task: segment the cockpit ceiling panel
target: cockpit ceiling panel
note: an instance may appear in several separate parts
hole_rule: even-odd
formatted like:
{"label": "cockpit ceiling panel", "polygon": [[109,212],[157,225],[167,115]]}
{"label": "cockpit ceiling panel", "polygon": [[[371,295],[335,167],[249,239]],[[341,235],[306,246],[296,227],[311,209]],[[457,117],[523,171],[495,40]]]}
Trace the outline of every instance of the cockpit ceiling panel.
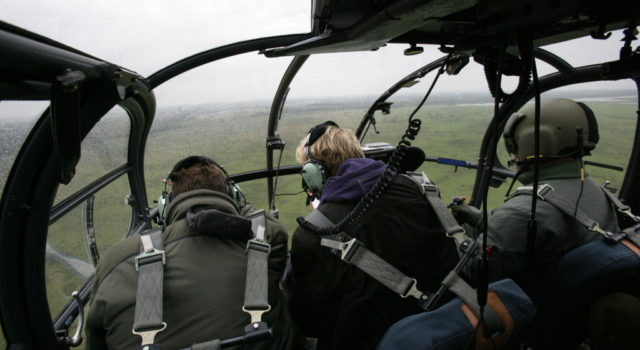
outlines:
{"label": "cockpit ceiling panel", "polygon": [[542,1],[520,0],[415,0],[381,1],[315,0],[312,15],[314,37],[282,48],[267,50],[267,56],[305,55],[311,54],[350,51],[374,50],[388,43],[406,43],[448,45],[456,45],[460,50],[472,49],[482,44],[496,42],[496,38],[524,31],[529,34],[537,47],[596,33],[601,33],[640,24],[640,1],[612,0],[554,0]]}

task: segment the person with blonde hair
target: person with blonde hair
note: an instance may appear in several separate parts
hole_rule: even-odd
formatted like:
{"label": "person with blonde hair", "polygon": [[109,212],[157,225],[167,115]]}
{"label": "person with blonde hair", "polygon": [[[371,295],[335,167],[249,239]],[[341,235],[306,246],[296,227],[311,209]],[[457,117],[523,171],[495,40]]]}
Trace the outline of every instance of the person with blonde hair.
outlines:
{"label": "person with blonde hair", "polygon": [[[323,237],[300,226],[293,235],[291,256],[292,274],[290,289],[292,316],[299,326],[301,333],[317,341],[317,349],[373,349],[391,324],[406,316],[422,311],[415,299],[403,298],[355,266],[344,262],[328,248],[319,244]],[[397,176],[354,224],[345,227],[344,234],[356,238],[371,251],[403,273],[416,279],[418,290],[434,291],[445,276],[453,267],[457,260],[454,243],[446,236],[432,208],[415,182],[406,176]],[[329,120],[312,128],[296,149],[297,160],[302,164],[303,187],[310,198],[319,200],[319,204],[312,214],[320,214],[332,223],[338,223],[349,214],[376,183],[387,167],[384,162],[366,158],[353,131],[341,127]]]}

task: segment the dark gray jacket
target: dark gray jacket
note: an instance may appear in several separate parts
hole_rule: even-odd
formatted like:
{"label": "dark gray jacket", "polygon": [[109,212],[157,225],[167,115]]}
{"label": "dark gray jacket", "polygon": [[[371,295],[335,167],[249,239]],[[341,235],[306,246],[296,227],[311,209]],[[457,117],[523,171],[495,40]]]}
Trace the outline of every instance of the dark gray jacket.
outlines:
{"label": "dark gray jacket", "polygon": [[[527,235],[527,229],[531,208],[531,196],[517,193],[506,200],[504,204],[494,209],[488,219],[488,245],[495,247],[489,260],[490,281],[513,277],[517,282],[527,284],[540,278],[543,273],[563,254],[583,244],[598,238],[599,234],[588,230],[574,219],[564,214],[552,205],[542,200],[538,200],[536,208],[537,230],[535,249],[535,261],[529,276],[524,276]],[[616,230],[618,226],[615,210],[597,183],[587,176],[582,185],[580,178],[580,163],[578,159],[570,162],[564,163],[541,169],[539,175],[539,185],[547,184],[553,187],[557,195],[562,196],[571,203],[576,203],[581,210],[597,222],[605,230]],[[529,171],[519,178],[524,185],[532,184],[532,175]],[[473,269],[475,264],[468,264],[468,269]]]}
{"label": "dark gray jacket", "polygon": [[[167,214],[167,226],[163,234],[167,261],[164,272],[164,293],[163,318],[168,327],[155,338],[164,350],[186,347],[192,344],[215,339],[223,339],[244,335],[244,326],[250,322],[250,316],[241,310],[244,300],[247,257],[245,250],[247,241],[219,238],[214,235],[192,232],[185,220],[186,213],[194,207],[215,209],[226,213],[245,217],[255,209],[248,205],[238,210],[231,199],[223,193],[205,190],[195,190],[178,195],[169,206]],[[96,273],[96,280],[92,293],[87,325],[88,350],[110,349],[135,349],[140,346],[140,337],[131,333],[134,315],[138,274],[134,266],[134,257],[139,254],[139,235],[125,239],[113,246],[101,260]],[[272,310],[262,316],[275,331],[271,340],[242,347],[254,349],[290,349],[293,341],[293,328],[287,307],[277,286],[285,266],[287,250],[287,236],[285,228],[275,219],[267,214],[267,241],[273,246],[269,258],[269,300]]]}

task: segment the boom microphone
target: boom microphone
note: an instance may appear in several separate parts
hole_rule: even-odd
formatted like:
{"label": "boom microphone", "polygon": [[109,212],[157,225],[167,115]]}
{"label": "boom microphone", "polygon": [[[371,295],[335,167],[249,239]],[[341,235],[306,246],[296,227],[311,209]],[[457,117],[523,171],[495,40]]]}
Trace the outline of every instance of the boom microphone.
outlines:
{"label": "boom microphone", "polygon": [[407,147],[405,155],[400,164],[399,170],[402,172],[413,171],[417,170],[423,163],[425,160],[425,154],[423,150],[417,147],[413,146]]}

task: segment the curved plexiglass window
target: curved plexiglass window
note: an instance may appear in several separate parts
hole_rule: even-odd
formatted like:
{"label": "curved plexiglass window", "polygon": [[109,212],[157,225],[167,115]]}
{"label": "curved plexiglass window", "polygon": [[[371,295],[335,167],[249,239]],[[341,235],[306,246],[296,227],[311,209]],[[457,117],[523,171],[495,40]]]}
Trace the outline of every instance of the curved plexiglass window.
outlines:
{"label": "curved plexiglass window", "polygon": [[48,102],[14,101],[2,101],[0,104],[0,138],[2,145],[0,148],[0,196],[3,191],[12,166],[21,147],[36,121],[38,120],[49,104]]}
{"label": "curved plexiglass window", "polygon": [[60,185],[57,192],[55,202],[56,204],[75,193],[107,173],[127,163],[127,150],[131,125],[128,114],[120,107],[116,106],[105,115],[100,120],[84,139],[81,146],[81,157],[76,167],[76,172],[71,182],[67,185]]}
{"label": "curved plexiglass window", "polygon": [[[177,161],[192,155],[204,155],[212,158],[224,166],[228,173],[233,174],[266,168],[265,149],[267,124],[270,108],[270,100],[254,100],[256,89],[274,95],[278,86],[280,75],[285,71],[290,59],[270,59],[250,53],[214,62],[185,73],[165,83],[154,90],[158,104],[155,118],[147,140],[145,159],[145,178],[149,202],[159,197],[164,189],[163,180]],[[266,185],[263,180],[240,185],[249,202],[261,208],[266,208]],[[222,76],[236,76],[238,83],[233,86],[217,85],[218,79]],[[225,102],[219,102],[226,97],[230,99]],[[174,91],[184,91],[175,95]],[[249,66],[257,69],[247,70]]]}
{"label": "curved plexiglass window", "polygon": [[46,256],[47,260],[46,267],[47,289],[51,313],[54,318],[69,301],[71,294],[74,290],[78,290],[95,270],[94,265],[106,252],[115,243],[125,237],[128,231],[131,220],[131,208],[122,200],[129,192],[128,180],[126,176],[122,176],[102,189],[82,204],[76,207],[54,223],[49,226],[47,241]]}
{"label": "curved plexiglass window", "polygon": [[[48,299],[52,316],[55,317],[70,300],[72,292],[81,288],[88,278],[95,270],[94,266],[112,245],[127,235],[131,224],[132,211],[126,200],[130,193],[128,176],[124,174],[98,191],[92,196],[50,224],[47,238],[46,271]],[[131,125],[128,114],[122,109],[116,106],[99,121],[82,142],[82,153],[73,178],[68,185],[60,185],[56,197],[56,204],[83,189],[107,173],[127,163],[127,150]]]}

